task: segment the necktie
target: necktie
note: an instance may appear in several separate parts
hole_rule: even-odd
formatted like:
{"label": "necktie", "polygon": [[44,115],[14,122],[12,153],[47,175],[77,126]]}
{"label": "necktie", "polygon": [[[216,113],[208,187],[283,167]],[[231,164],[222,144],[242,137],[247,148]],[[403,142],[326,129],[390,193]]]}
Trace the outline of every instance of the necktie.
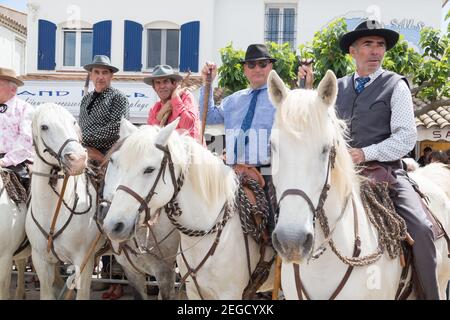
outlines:
{"label": "necktie", "polygon": [[360,77],[356,79],[357,85],[355,89],[358,94],[362,92],[365,88],[365,84],[369,82],[370,81],[370,77]]}
{"label": "necktie", "polygon": [[6,112],[6,111],[8,108],[9,107],[5,104],[0,104],[0,113],[2,113]]}
{"label": "necktie", "polygon": [[262,89],[257,89],[259,90],[254,90],[252,93],[252,98],[250,102],[249,108],[246,115],[245,116],[241,126],[241,131],[239,135],[235,144],[234,153],[235,151],[236,161],[238,158],[238,151],[237,153],[238,141],[241,141],[245,135],[245,146],[248,142],[248,136],[246,136],[247,131],[250,129],[254,115],[256,107],[257,98]]}

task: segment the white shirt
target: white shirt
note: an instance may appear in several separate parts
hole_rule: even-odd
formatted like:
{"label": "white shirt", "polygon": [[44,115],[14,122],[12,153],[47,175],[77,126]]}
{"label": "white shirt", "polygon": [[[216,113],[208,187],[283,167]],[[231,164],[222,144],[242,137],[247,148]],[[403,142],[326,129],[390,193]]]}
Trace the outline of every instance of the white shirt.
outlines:
{"label": "white shirt", "polygon": [[[388,161],[395,161],[400,159],[410,152],[415,146],[417,139],[417,131],[415,123],[414,111],[411,93],[407,84],[403,81],[399,81],[394,88],[391,100],[391,119],[390,123],[391,131],[391,136],[379,143],[362,148],[365,156],[365,161],[372,161],[374,160],[383,162]],[[384,71],[381,67],[377,71],[369,75],[370,81],[365,84],[365,88],[372,84],[378,76],[380,76]],[[356,86],[356,79],[361,77],[355,72],[355,88]]]}
{"label": "white shirt", "polygon": [[4,167],[13,166],[21,163],[26,160],[32,160],[32,134],[31,126],[34,110],[32,106],[26,102],[14,96],[13,98],[6,102],[7,108],[5,112],[0,114],[0,154],[6,154],[1,159],[4,163]]}

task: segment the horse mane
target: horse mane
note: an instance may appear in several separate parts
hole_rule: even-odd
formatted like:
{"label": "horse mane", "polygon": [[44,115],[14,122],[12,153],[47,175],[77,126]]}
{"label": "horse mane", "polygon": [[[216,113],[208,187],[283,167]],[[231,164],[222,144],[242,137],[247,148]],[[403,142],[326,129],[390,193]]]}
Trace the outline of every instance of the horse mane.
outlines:
{"label": "horse mane", "polygon": [[331,173],[331,182],[344,197],[352,192],[355,181],[359,181],[351,158],[348,151],[348,146],[346,139],[348,136],[346,122],[337,118],[335,107],[326,107],[318,98],[317,91],[309,90],[291,90],[287,96],[281,107],[277,108],[277,115],[276,119],[281,122],[276,127],[282,128],[292,135],[297,139],[314,139],[314,141],[326,141],[330,139],[330,133],[336,150],[336,157],[335,166]]}
{"label": "horse mane", "polygon": [[[185,135],[181,136],[178,132],[174,132],[169,139],[168,146],[174,164],[181,167],[186,180],[188,180],[192,183],[194,191],[209,204],[217,202],[224,194],[229,204],[234,204],[235,192],[238,186],[238,183],[234,171],[223,163],[221,159],[215,156],[209,151],[195,141],[192,137]],[[123,162],[126,166],[133,167],[136,159],[141,156],[154,153],[156,149],[155,144],[158,133],[161,129],[156,126],[151,126],[143,125],[137,131],[128,137],[121,147],[123,156]]]}
{"label": "horse mane", "polygon": [[187,173],[195,191],[210,204],[217,202],[224,195],[229,205],[233,206],[234,204],[236,191],[239,185],[236,174],[232,168],[224,164],[222,159],[216,156],[189,136],[184,136],[180,138],[189,148],[191,155],[190,163]]}

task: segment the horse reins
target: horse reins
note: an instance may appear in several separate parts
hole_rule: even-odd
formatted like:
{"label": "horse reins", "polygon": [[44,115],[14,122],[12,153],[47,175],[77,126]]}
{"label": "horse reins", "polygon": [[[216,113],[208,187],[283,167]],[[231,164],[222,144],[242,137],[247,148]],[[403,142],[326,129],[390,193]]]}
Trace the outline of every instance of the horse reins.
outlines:
{"label": "horse reins", "polygon": [[140,207],[138,209],[138,214],[145,210],[145,218],[144,222],[146,223],[151,220],[150,214],[150,210],[148,204],[151,200],[154,194],[156,194],[155,191],[161,177],[165,184],[164,177],[164,173],[166,169],[166,166],[168,166],[174,189],[174,193],[172,199],[169,201],[173,201],[176,197],[184,179],[183,174],[181,174],[179,179],[177,180],[175,176],[174,165],[168,147],[157,144],[156,143],[156,147],[161,150],[164,154],[160,167],[159,171],[154,183],[146,197],[144,199],[132,189],[128,187],[123,185],[119,185],[116,190],[117,191],[121,190],[127,193],[137,200],[140,204]]}
{"label": "horse reins", "polygon": [[[46,164],[51,167],[50,173],[33,172],[32,175],[49,178],[49,184],[54,192],[58,197],[58,201],[52,220],[50,231],[48,234],[39,223],[34,215],[33,209],[30,205],[32,219],[38,228],[47,240],[47,252],[51,251],[60,262],[63,262],[56,253],[54,246],[54,240],[61,235],[70,223],[74,215],[81,215],[89,212],[92,207],[92,197],[89,191],[88,181],[87,179],[86,188],[90,203],[88,209],[82,212],[75,212],[79,197],[75,192],[75,199],[73,207],[71,209],[64,200],[65,191],[69,176],[66,174],[62,175],[58,174],[61,170],[65,171],[62,165],[62,152],[69,143],[74,142],[79,143],[79,140],[71,138],[67,139],[62,145],[57,152],[47,145],[41,136],[41,140],[45,148],[43,152],[47,152],[58,161],[58,165],[53,164],[46,161],[39,151],[35,140],[33,136],[33,144],[38,158]],[[62,204],[72,213],[61,229],[55,233],[55,229],[58,215]],[[55,188],[56,180],[60,179],[64,179],[61,193],[58,193]]]}
{"label": "horse reins", "polygon": [[336,149],[333,144],[329,153],[329,157],[328,161],[327,172],[325,182],[320,195],[317,206],[315,207],[310,198],[303,190],[299,189],[288,189],[283,192],[278,203],[278,208],[280,208],[281,201],[288,196],[299,196],[305,200],[313,214],[313,225],[315,229],[315,222],[317,217],[317,213],[322,210],[325,202],[327,198],[330,187],[329,180],[329,176],[331,171],[334,167],[336,156]]}

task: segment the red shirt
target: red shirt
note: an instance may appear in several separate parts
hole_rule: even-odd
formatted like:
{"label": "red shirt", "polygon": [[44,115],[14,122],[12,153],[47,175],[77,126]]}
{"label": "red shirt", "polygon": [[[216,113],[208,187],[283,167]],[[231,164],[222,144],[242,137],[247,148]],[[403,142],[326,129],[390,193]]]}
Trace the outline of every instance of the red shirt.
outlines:
{"label": "red shirt", "polygon": [[[200,132],[200,128],[199,109],[192,94],[190,92],[182,93],[181,99],[180,97],[175,97],[171,99],[172,112],[168,119],[167,123],[170,123],[180,116],[180,120],[176,130],[180,131],[184,130],[188,131],[189,135],[198,141],[201,141]],[[160,121],[156,117],[156,116],[162,107],[161,101],[158,101],[153,107],[150,111],[148,117],[147,124],[152,125],[160,125]]]}

